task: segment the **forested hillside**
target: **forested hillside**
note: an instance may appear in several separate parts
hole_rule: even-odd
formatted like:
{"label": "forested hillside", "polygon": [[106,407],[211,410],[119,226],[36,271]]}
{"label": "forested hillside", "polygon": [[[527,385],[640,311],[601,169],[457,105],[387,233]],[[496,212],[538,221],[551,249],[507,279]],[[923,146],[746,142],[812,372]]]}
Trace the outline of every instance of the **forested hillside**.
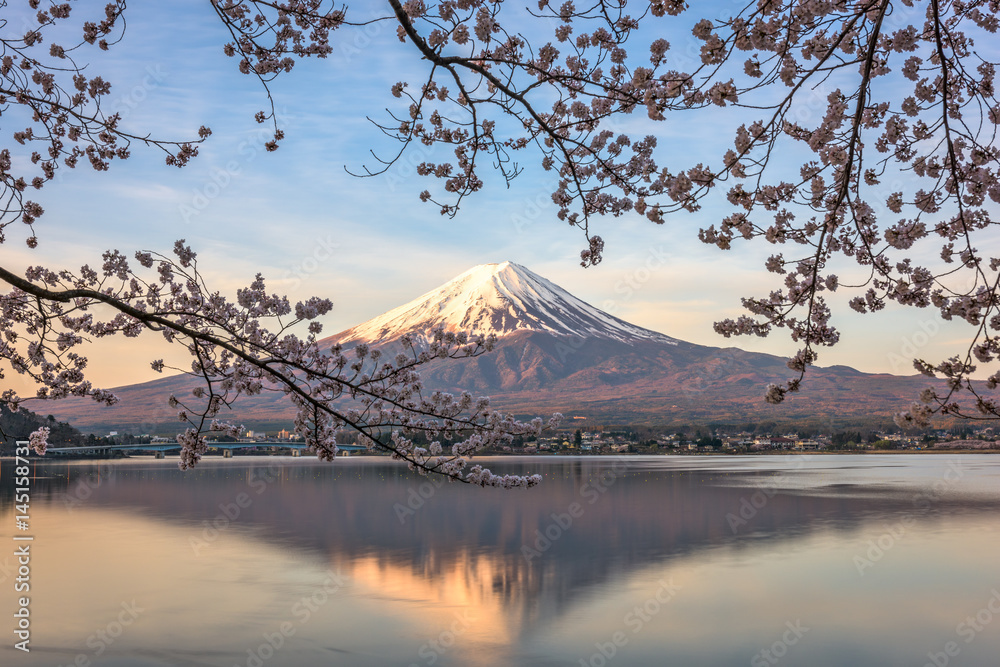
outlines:
{"label": "forested hillside", "polygon": [[59,422],[52,415],[42,416],[23,408],[13,412],[5,405],[0,404],[0,439],[2,443],[0,454],[13,454],[14,441],[26,440],[32,432],[43,426],[48,427],[50,431],[48,442],[51,447],[78,446],[85,444],[87,438],[76,429],[65,422]]}

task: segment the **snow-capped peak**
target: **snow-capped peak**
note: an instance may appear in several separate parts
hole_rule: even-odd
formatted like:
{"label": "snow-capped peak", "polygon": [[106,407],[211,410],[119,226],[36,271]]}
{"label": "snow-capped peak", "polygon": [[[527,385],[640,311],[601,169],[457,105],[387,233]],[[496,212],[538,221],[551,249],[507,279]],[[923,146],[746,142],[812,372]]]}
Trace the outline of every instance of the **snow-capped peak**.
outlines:
{"label": "snow-capped peak", "polygon": [[630,324],[589,305],[548,280],[515,263],[504,262],[476,266],[436,289],[336,336],[343,343],[357,341],[376,342],[393,340],[406,333],[422,333],[439,326],[449,330],[502,336],[522,330],[547,332],[552,334],[582,337],[608,338],[626,342],[645,340],[676,344],[676,339]]}

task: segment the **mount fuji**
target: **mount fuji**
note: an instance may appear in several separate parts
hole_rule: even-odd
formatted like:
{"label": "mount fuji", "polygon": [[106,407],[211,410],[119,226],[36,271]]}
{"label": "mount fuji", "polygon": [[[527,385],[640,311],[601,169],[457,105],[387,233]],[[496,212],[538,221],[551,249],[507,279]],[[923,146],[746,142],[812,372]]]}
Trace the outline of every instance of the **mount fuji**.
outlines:
{"label": "mount fuji", "polygon": [[[511,262],[479,265],[416,299],[321,341],[323,345],[339,344],[348,349],[359,343],[393,349],[404,334],[423,339],[433,328],[496,335],[497,343],[493,351],[471,359],[434,360],[420,370],[426,388],[491,395],[494,405],[523,417],[558,412],[589,423],[670,425],[719,423],[736,424],[765,420],[780,423],[806,423],[823,428],[886,424],[927,385],[926,377],[863,373],[843,365],[811,369],[800,393],[790,395],[782,405],[767,405],[762,397],[766,384],[786,380],[791,374],[783,358],[731,348],[718,348],[687,342],[628,323],[598,309],[524,267]],[[189,393],[194,385],[189,377],[180,375],[114,389],[121,403],[109,409],[78,398],[53,403],[49,411],[80,428],[150,431],[158,423],[171,423],[172,411],[164,408],[169,395]],[[233,417],[252,427],[287,424],[293,412],[280,393],[269,392],[238,401]]]}
{"label": "mount fuji", "polygon": [[535,331],[558,336],[591,337],[625,342],[652,341],[673,345],[679,341],[668,336],[636,326],[608,314],[579,299],[560,287],[522,266],[509,262],[476,266],[436,289],[334,337],[343,344],[354,341],[373,343],[396,340],[403,334],[424,332],[440,326],[449,331],[493,334],[500,338],[517,332]]}

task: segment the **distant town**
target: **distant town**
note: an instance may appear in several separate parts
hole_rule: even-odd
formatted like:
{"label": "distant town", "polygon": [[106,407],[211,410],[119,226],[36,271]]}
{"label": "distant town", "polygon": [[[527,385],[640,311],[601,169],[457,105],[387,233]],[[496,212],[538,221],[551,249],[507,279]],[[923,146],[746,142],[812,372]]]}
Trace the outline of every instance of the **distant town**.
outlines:
{"label": "distant town", "polygon": [[[824,433],[802,427],[786,430],[770,421],[732,426],[687,426],[675,430],[641,426],[583,425],[544,432],[540,437],[517,438],[508,446],[482,453],[493,455],[606,455],[629,454],[662,455],[757,454],[791,451],[835,453],[958,451],[1000,451],[1000,436],[993,427],[975,428],[969,422],[953,428],[911,433],[875,428],[845,429]],[[49,441],[53,456],[94,457],[148,455],[165,456],[177,447],[176,436],[170,433],[145,434],[111,431],[104,435],[86,434],[51,415],[44,417],[24,409],[12,412],[0,404],[0,455],[12,455],[15,440],[26,440],[31,432],[43,425],[51,429]],[[300,436],[287,428],[248,428],[237,437],[208,436],[209,454],[224,456],[302,454],[304,447]],[[365,451],[349,433],[343,431],[337,439],[345,455]],[[418,445],[430,444],[420,435],[413,438]]]}
{"label": "distant town", "polygon": [[996,441],[992,427],[975,431],[964,430],[956,433],[941,431],[917,436],[880,432],[863,433],[847,431],[829,435],[801,436],[796,433],[771,434],[761,435],[749,432],[702,434],[663,434],[653,437],[642,438],[637,432],[628,430],[603,432],[578,430],[526,442],[519,446],[504,448],[505,453],[574,453],[607,454],[622,453],[645,454],[703,454],[722,453],[731,454],[762,453],[774,451],[869,451],[948,449],[1000,450],[1000,441]]}
{"label": "distant town", "polygon": [[[561,430],[536,438],[517,439],[509,446],[484,452],[488,455],[602,455],[625,454],[658,455],[763,454],[778,452],[815,452],[838,453],[940,451],[970,450],[975,451],[1000,450],[1000,443],[993,428],[941,430],[915,435],[876,431],[842,431],[832,435],[816,434],[807,436],[797,433],[761,434],[750,431],[707,433],[700,429],[691,433],[653,434],[637,429],[619,428],[612,430]],[[135,435],[113,431],[104,436],[86,435],[77,442],[54,447],[53,455],[117,456],[151,454],[158,447],[168,448],[176,444],[175,438],[162,435]],[[238,438],[224,437],[208,440],[210,454],[230,456],[291,454],[298,457],[303,446],[301,436],[284,429],[276,431],[248,430]],[[361,448],[344,434],[342,455],[357,453]]]}

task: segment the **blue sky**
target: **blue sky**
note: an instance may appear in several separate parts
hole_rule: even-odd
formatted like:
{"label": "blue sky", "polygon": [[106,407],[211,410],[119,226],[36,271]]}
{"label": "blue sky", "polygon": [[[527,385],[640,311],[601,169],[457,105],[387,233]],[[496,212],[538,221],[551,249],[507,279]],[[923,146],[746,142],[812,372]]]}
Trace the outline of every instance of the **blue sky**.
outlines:
{"label": "blue sky", "polygon": [[[47,213],[37,227],[41,247],[35,252],[11,243],[4,247],[5,261],[16,267],[39,262],[55,268],[97,262],[104,248],[168,250],[175,239],[184,238],[197,250],[210,283],[232,293],[261,271],[273,289],[296,299],[316,295],[332,298],[336,309],[324,319],[327,334],[340,331],[422,294],[476,264],[508,260],[523,264],[591,303],[629,321],[688,341],[792,355],[797,346],[778,332],[768,339],[725,339],[712,332],[713,321],[742,314],[740,296],[761,296],[777,286],[761,265],[773,248],[764,244],[738,245],[726,253],[697,242],[697,230],[719,219],[727,209],[715,203],[696,214],[678,214],[659,227],[635,216],[597,221],[597,230],[608,242],[604,263],[586,270],[577,263],[583,236],[556,219],[543,173],[532,165],[532,154],[519,155],[527,171],[508,189],[499,178],[488,178],[486,190],[468,199],[456,219],[445,218],[416,195],[434,184],[413,174],[412,164],[429,156],[407,156],[385,176],[360,180],[345,173],[373,163],[368,149],[387,155],[394,146],[364,117],[386,118],[384,108],[398,103],[388,89],[398,79],[418,80],[424,65],[395,38],[394,29],[346,28],[334,39],[334,54],[326,60],[301,62],[273,85],[274,98],[287,137],[275,154],[262,151],[267,137],[251,116],[267,102],[255,80],[240,74],[220,49],[226,35],[205,1],[177,0],[167,3],[142,3],[130,8],[126,39],[105,55],[93,50],[92,68],[113,82],[111,99],[130,129],[166,138],[189,139],[203,123],[215,131],[195,161],[181,171],[164,165],[161,154],[135,147],[132,158],[101,174],[78,168],[38,196]],[[847,364],[865,371],[910,373],[907,350],[916,349],[934,360],[957,352],[962,330],[936,322],[932,312],[893,308],[874,316],[859,316],[844,307],[849,294],[834,300],[843,341],[837,348],[821,351],[820,365]],[[674,159],[673,170],[702,161],[717,163],[735,126],[754,118],[715,114],[686,115],[653,125],[641,118],[624,119],[621,124],[657,134],[663,162]],[[100,344],[93,351],[92,379],[106,387],[154,378],[147,362],[167,354],[154,336],[146,336],[136,345]],[[657,23],[681,55],[693,41],[688,31]],[[370,3],[350,6],[357,16],[371,16]],[[440,147],[428,159],[445,154]]]}

